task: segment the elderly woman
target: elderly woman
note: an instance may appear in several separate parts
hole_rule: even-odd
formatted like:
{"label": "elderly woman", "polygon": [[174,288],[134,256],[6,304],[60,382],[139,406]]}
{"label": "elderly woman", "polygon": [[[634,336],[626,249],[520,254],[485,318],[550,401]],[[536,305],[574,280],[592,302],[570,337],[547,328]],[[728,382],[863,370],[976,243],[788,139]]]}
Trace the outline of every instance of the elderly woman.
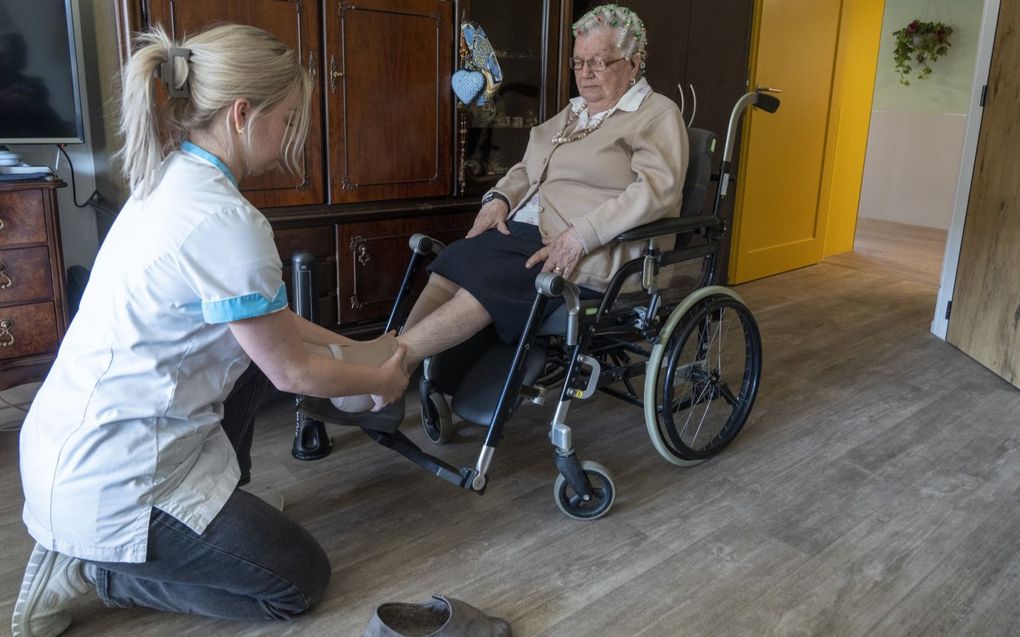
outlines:
{"label": "elderly woman", "polygon": [[675,103],[652,90],[645,78],[646,34],[642,20],[630,9],[610,4],[594,8],[573,25],[575,44],[570,62],[580,96],[571,100],[568,108],[532,130],[525,156],[482,198],[482,207],[465,239],[451,244],[430,266],[431,275],[398,340],[407,347],[406,362],[411,370],[426,357],[457,345],[492,322],[501,338],[510,343],[520,336],[535,295],[534,281],[539,272],[557,272],[590,292],[604,291],[613,273],[621,264],[640,255],[643,242],[623,243],[613,240],[622,231],[678,213],[688,155],[688,139],[682,116]]}

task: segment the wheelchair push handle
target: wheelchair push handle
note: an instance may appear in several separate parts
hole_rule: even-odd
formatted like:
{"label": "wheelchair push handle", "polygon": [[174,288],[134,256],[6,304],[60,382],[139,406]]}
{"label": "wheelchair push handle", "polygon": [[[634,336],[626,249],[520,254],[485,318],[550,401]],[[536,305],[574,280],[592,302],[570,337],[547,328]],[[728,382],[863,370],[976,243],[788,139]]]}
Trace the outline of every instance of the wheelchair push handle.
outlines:
{"label": "wheelchair push handle", "polygon": [[737,130],[740,119],[747,108],[752,107],[758,108],[768,113],[774,113],[779,109],[780,101],[773,93],[782,93],[781,89],[765,87],[757,87],[755,91],[749,92],[742,96],[736,103],[731,113],[729,121],[720,170],[719,184],[713,213],[718,217],[720,213],[722,199],[727,196],[729,183],[731,178],[730,171]]}
{"label": "wheelchair push handle", "polygon": [[770,93],[782,93],[781,89],[761,87],[754,91],[746,93],[736,102],[730,116],[724,148],[723,161],[728,163],[732,161],[732,156],[735,144],[735,139],[739,121],[745,110],[750,106],[761,109],[771,114],[776,112],[781,104],[779,98]]}

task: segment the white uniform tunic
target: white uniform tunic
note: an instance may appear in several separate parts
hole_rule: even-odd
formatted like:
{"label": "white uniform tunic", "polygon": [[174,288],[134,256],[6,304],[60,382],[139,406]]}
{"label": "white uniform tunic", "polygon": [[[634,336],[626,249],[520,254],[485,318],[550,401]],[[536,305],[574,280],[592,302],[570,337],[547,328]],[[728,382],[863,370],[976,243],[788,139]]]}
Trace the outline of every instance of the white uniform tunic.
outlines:
{"label": "white uniform tunic", "polygon": [[120,213],[98,255],[79,310],[62,343],[54,366],[37,394],[21,431],[21,471],[26,500],[23,517],[31,535],[46,548],[91,561],[144,562],[151,508],[162,509],[200,534],[218,513],[238,483],[239,470],[234,451],[221,426],[224,398],[250,362],[225,323],[275,312],[287,306],[281,264],[267,219],[243,198],[227,168],[217,158],[187,142],[164,162],[159,183],[146,200],[131,199]]}

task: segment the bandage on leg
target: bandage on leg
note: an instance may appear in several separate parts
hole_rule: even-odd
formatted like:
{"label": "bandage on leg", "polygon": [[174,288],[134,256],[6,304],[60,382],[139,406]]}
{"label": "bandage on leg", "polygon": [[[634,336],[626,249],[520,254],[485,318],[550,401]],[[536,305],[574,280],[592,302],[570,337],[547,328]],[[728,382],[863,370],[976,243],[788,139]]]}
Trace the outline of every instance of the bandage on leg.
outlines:
{"label": "bandage on leg", "polygon": [[404,323],[403,331],[408,330],[454,297],[459,288],[455,283],[433,273],[409,313]]}
{"label": "bandage on leg", "polygon": [[[332,343],[327,346],[305,343],[306,350],[317,355],[330,357],[347,363],[370,367],[381,367],[393,354],[398,346],[396,338],[391,334],[387,333],[373,340],[367,341],[353,341],[349,343]],[[354,413],[367,411],[373,408],[375,404],[371,395],[364,394],[360,395],[335,397],[330,399],[331,403],[339,410]]]}

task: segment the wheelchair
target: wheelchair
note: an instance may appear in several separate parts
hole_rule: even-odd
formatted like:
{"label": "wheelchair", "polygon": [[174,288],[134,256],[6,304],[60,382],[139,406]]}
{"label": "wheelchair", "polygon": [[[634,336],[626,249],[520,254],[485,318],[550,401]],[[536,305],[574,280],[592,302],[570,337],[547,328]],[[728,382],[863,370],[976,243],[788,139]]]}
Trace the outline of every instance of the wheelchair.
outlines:
{"label": "wheelchair", "polygon": [[[617,241],[647,241],[643,256],[623,264],[600,299],[583,298],[577,286],[557,274],[543,273],[536,278],[536,296],[520,340],[512,346],[500,341],[491,327],[458,346],[424,361],[419,390],[421,423],[430,442],[442,445],[455,433],[454,413],[467,423],[488,428],[475,465],[458,469],[427,453],[399,431],[400,422],[359,424],[357,415],[341,414],[325,399],[298,397],[298,427],[294,451],[310,448],[304,432],[317,431],[320,440],[323,422],[360,425],[367,435],[443,479],[481,495],[489,485],[489,470],[506,424],[525,399],[540,404],[557,397],[549,432],[557,474],[553,490],[556,506],[571,519],[592,520],[609,513],[617,492],[611,472],[599,463],[579,458],[566,417],[573,402],[603,392],[641,409],[646,430],[654,449],[667,461],[678,466],[695,466],[719,453],[736,438],[754,406],[762,370],[761,337],[753,315],[736,292],[716,284],[719,247],[726,228],[719,211],[728,191],[734,140],[741,115],[749,106],[775,113],[780,101],[764,89],[740,97],[731,113],[712,212],[704,215],[717,136],[703,129],[689,128],[690,154],[680,215],[637,227],[619,235]],[[410,241],[412,255],[385,330],[400,330],[409,309],[413,285],[422,265],[445,246],[429,237],[415,234]],[[659,250],[656,239],[675,235],[673,249]],[[547,303],[557,296],[564,302],[545,319]],[[670,266],[684,266],[688,272],[669,276]],[[297,295],[308,296],[307,283]]]}

